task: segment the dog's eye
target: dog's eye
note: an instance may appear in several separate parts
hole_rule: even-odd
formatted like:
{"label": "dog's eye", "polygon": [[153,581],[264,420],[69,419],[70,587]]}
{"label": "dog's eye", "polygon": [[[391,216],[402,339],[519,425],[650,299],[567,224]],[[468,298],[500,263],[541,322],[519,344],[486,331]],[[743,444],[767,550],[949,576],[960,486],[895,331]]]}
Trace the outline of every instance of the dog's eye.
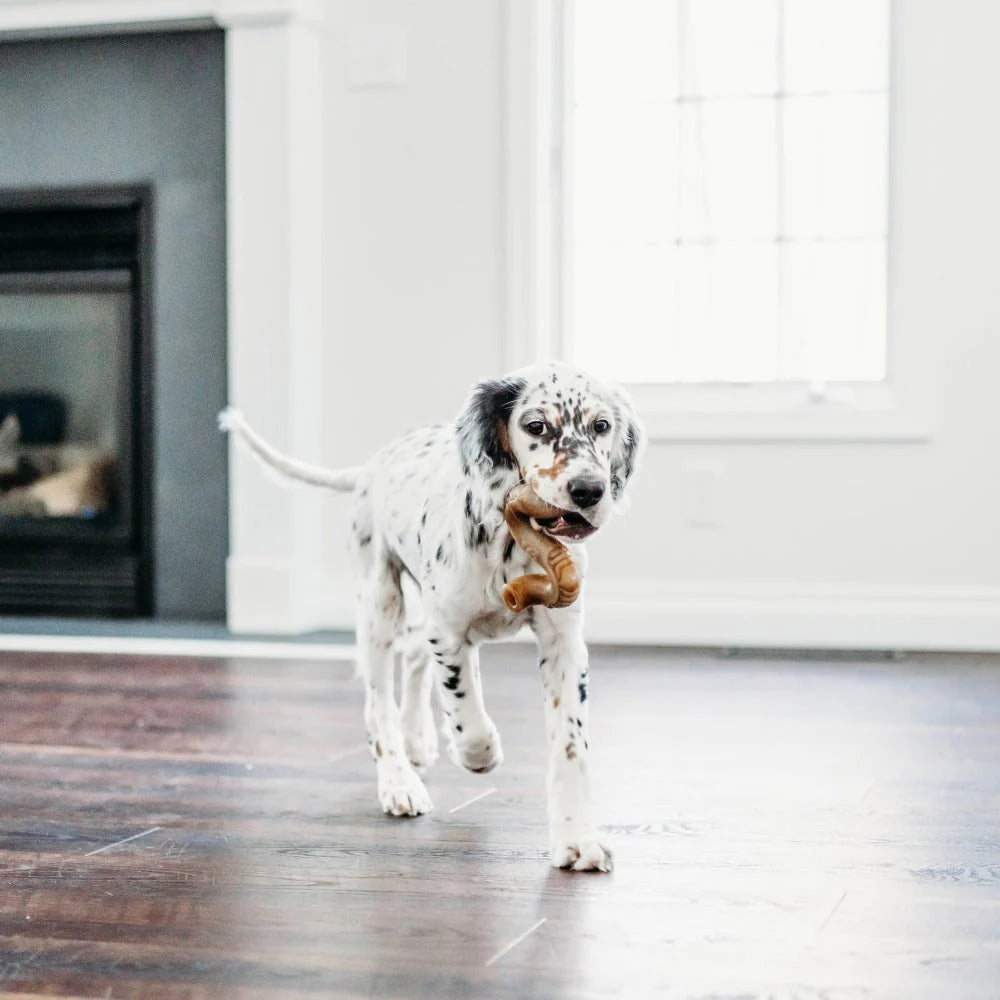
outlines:
{"label": "dog's eye", "polygon": [[533,436],[540,436],[545,432],[546,426],[545,422],[541,420],[533,420],[525,425],[525,430]]}
{"label": "dog's eye", "polygon": [[612,427],[609,420],[600,417],[594,424],[593,427],[596,434],[601,435],[608,433]]}

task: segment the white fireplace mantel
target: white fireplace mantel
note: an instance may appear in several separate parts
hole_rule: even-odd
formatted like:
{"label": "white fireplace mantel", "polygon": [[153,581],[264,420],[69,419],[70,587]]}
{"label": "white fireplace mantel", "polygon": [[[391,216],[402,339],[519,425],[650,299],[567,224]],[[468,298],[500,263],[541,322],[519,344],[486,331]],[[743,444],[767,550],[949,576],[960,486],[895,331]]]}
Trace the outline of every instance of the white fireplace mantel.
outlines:
{"label": "white fireplace mantel", "polygon": [[322,0],[0,0],[0,34],[6,36],[35,37],[49,35],[103,34],[163,27],[181,28],[195,26],[215,25],[227,29],[251,25],[271,25],[296,22],[320,25],[323,14]]}
{"label": "white fireplace mantel", "polygon": [[[321,396],[321,224],[322,136],[320,54],[323,3],[315,0],[0,0],[0,39],[105,34],[135,31],[218,26],[226,30],[227,283],[229,399],[282,448],[313,460],[320,454],[321,434],[316,405]],[[322,590],[320,498],[305,492],[286,491],[266,481],[242,454],[230,452],[230,552],[227,567],[227,603],[230,628],[243,632],[294,632],[314,627],[323,620],[316,596]]]}

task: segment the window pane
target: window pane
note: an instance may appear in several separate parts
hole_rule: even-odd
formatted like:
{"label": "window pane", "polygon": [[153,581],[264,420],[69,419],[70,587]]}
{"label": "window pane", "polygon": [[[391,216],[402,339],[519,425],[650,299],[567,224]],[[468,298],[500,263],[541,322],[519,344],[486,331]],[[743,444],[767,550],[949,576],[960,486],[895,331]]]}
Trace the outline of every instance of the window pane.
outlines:
{"label": "window pane", "polygon": [[584,102],[616,101],[625,96],[644,98],[674,98],[678,89],[677,44],[676,38],[677,18],[676,0],[577,0],[573,5],[573,24],[576,42],[574,54],[574,99]]}
{"label": "window pane", "polygon": [[617,108],[580,108],[575,117],[575,150],[573,236],[576,242],[629,239],[636,241],[673,241],[677,230],[677,105],[671,101],[652,104],[627,104]]}
{"label": "window pane", "polygon": [[777,215],[776,144],[776,106],[773,100],[696,102],[681,105],[681,204],[679,237],[683,240],[756,237],[773,239],[776,235]]}
{"label": "window pane", "polygon": [[782,247],[783,311],[783,378],[827,381],[846,380],[853,381],[880,380],[886,375],[886,277],[885,244],[880,240],[823,244],[787,244]]}
{"label": "window pane", "polygon": [[599,248],[578,248],[575,257],[573,312],[576,350],[579,357],[586,358],[589,366],[609,378],[625,381],[649,381],[651,370],[655,381],[676,369],[672,336],[675,330],[675,248],[671,246],[623,246]]}
{"label": "window pane", "polygon": [[886,374],[886,259],[888,136],[889,0],[567,0],[574,48],[566,64],[574,78],[567,133],[567,270],[571,284],[563,297],[567,337],[578,362],[623,380],[676,382],[880,379]]}
{"label": "window pane", "polygon": [[888,88],[889,0],[784,0],[785,31],[784,88],[789,94],[822,91],[883,90]]}
{"label": "window pane", "polygon": [[[726,95],[772,95],[778,90],[778,0],[680,0],[680,35],[682,51],[682,93],[687,96]],[[609,8],[615,3],[606,1]]]}
{"label": "window pane", "polygon": [[884,94],[856,96],[792,98],[782,102],[784,133],[785,169],[785,233],[790,236],[827,237],[883,235],[887,229],[887,100]]}
{"label": "window pane", "polygon": [[661,371],[656,374],[664,381],[771,381],[777,377],[778,333],[777,249],[775,244],[721,244],[702,246],[682,246],[678,251],[678,369],[676,373]]}

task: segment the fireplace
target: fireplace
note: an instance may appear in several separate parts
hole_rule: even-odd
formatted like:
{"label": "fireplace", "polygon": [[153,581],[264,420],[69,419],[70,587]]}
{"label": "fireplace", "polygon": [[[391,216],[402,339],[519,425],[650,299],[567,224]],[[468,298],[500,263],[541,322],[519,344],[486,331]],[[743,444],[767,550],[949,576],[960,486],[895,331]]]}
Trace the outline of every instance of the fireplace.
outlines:
{"label": "fireplace", "polygon": [[149,614],[152,604],[151,546],[151,378],[149,317],[151,193],[148,187],[0,193],[0,613],[44,613],[134,617]]}
{"label": "fireplace", "polygon": [[227,461],[227,441],[216,431],[215,416],[228,402],[240,407],[285,450],[319,461],[323,432],[311,409],[324,390],[322,195],[329,182],[323,167],[321,48],[325,40],[323,0],[117,0],[113,5],[47,0],[0,2],[0,190],[145,185],[152,189],[151,361],[153,386],[151,446],[132,455],[134,477],[152,473],[151,508],[132,520],[140,557],[149,560],[153,619],[227,621],[235,631],[298,631],[327,624],[333,594],[321,539],[325,526],[322,498],[270,484],[239,454]]}

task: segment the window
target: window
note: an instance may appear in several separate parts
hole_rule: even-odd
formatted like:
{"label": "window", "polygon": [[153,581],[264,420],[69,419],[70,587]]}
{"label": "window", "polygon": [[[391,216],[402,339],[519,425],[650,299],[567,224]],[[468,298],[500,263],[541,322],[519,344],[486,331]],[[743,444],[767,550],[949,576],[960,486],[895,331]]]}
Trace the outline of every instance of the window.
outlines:
{"label": "window", "polygon": [[554,127],[562,132],[562,164],[558,173],[561,241],[557,318],[563,354],[609,378],[636,383],[877,383],[886,378],[889,354],[886,299],[889,36],[889,0],[567,0],[554,28],[563,72],[554,76],[565,97]]}

